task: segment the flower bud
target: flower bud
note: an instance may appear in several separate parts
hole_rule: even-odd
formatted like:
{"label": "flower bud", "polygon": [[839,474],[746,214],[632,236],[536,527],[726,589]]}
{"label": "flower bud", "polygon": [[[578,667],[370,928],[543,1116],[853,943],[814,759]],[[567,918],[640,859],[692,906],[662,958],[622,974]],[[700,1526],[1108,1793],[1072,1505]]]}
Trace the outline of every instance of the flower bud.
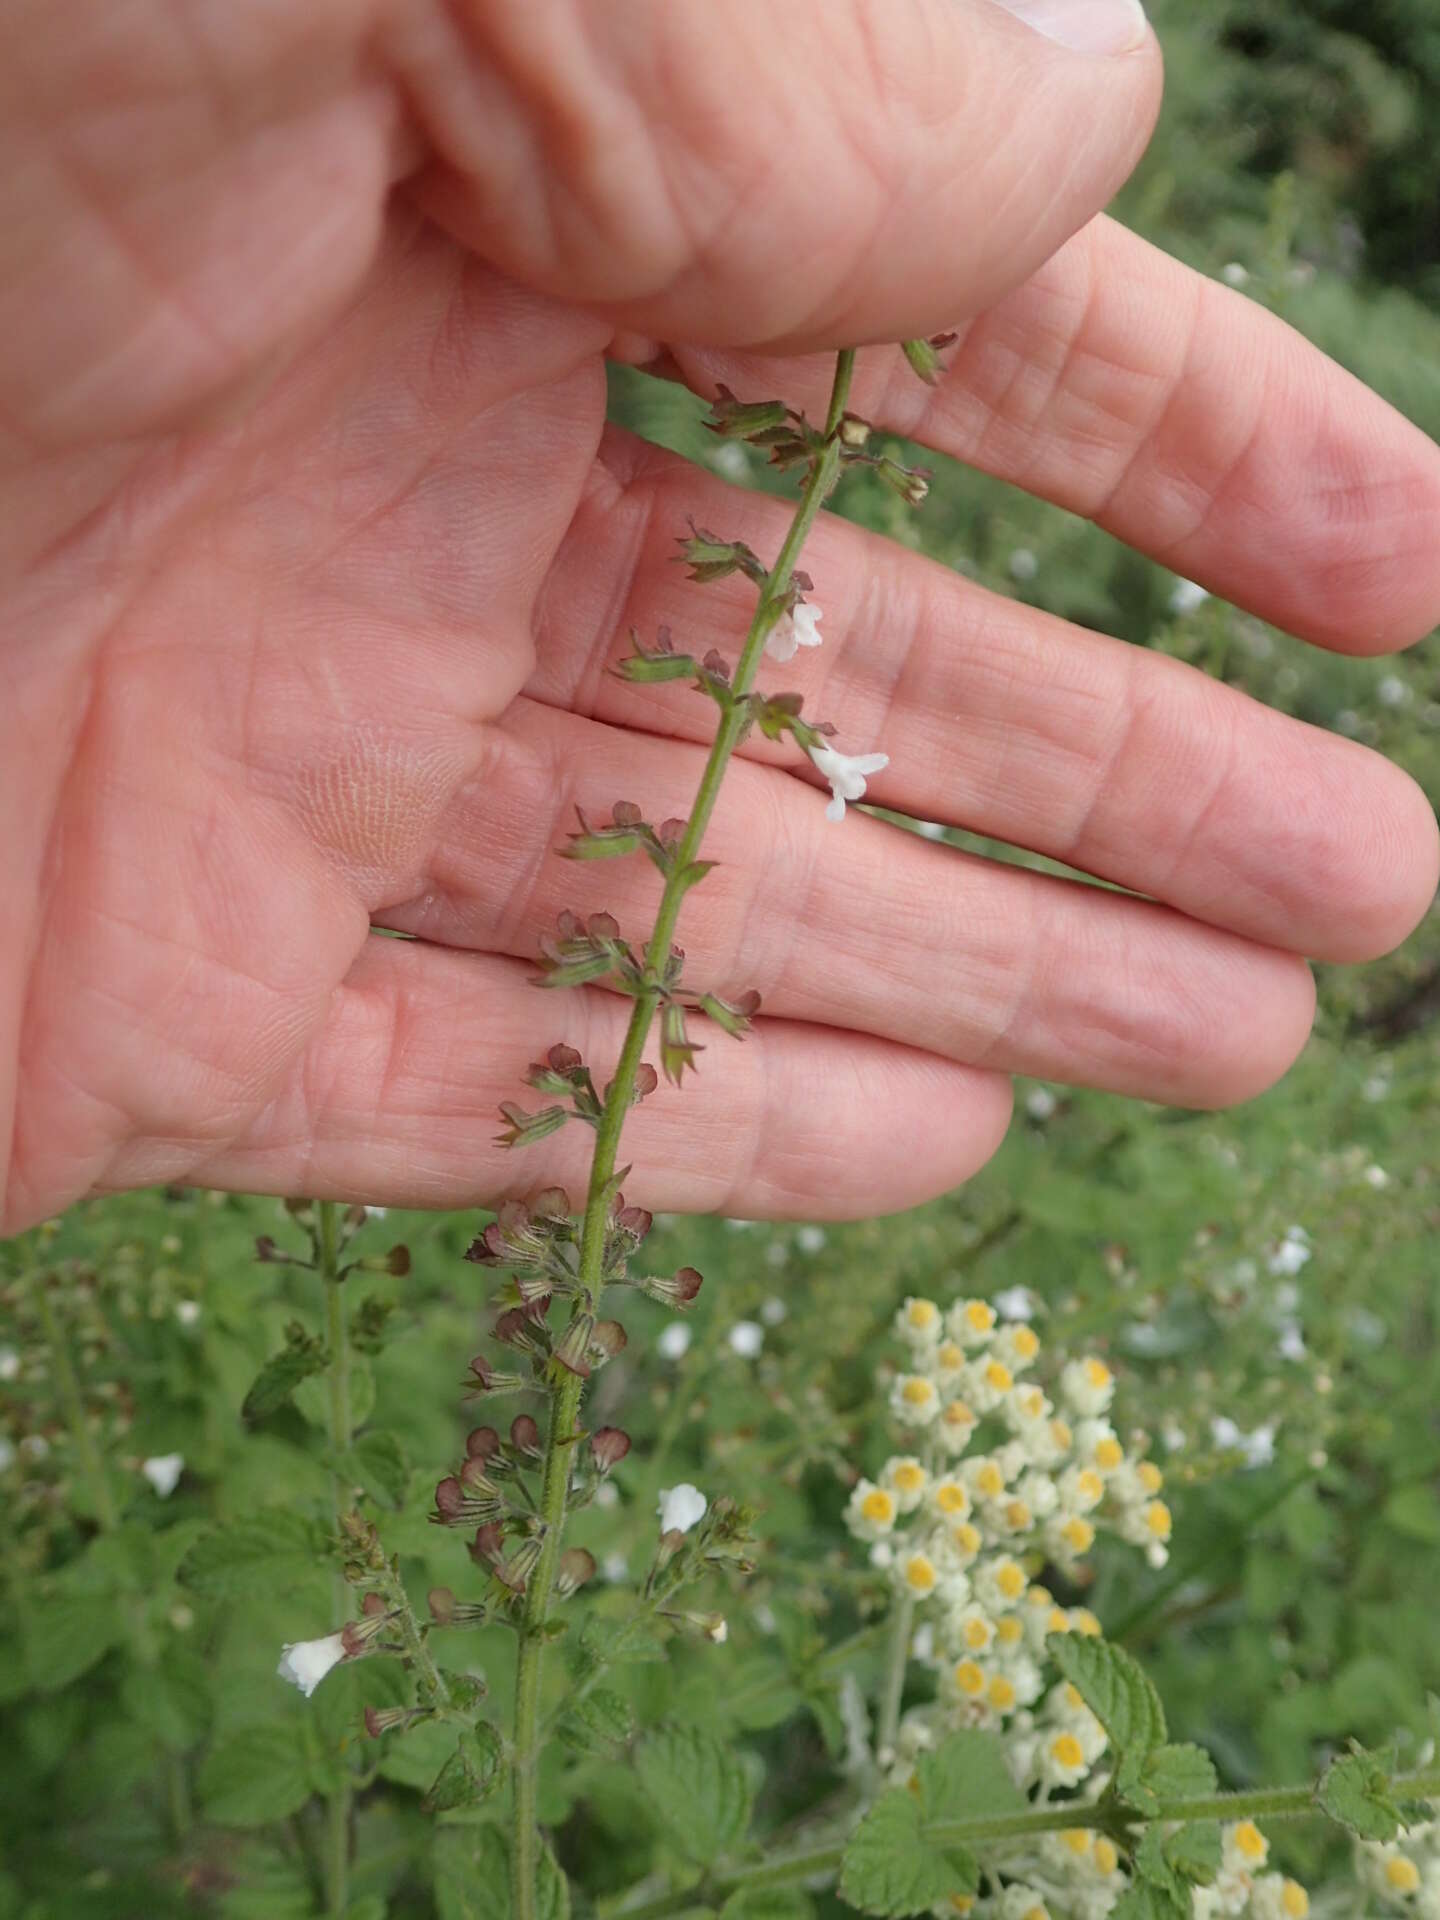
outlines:
{"label": "flower bud", "polygon": [[511,1446],[518,1452],[531,1459],[538,1460],[541,1456],[540,1432],[537,1422],[528,1414],[520,1414],[512,1422],[509,1436]]}
{"label": "flower bud", "polygon": [[678,1311],[683,1311],[691,1305],[697,1296],[703,1283],[702,1276],[694,1268],[684,1267],[671,1276],[649,1276],[640,1283],[646,1295]]}
{"label": "flower bud", "polygon": [[664,1005],[661,1021],[661,1065],[666,1078],[678,1087],[683,1084],[685,1069],[695,1071],[697,1053],[705,1049],[688,1040],[686,1026],[686,1011],[683,1005],[673,1000]]}
{"label": "flower bud", "polygon": [[906,358],[914,372],[929,385],[935,385],[944,367],[940,355],[941,351],[954,343],[958,336],[954,331],[935,335],[927,339],[908,340],[901,343]]}
{"label": "flower bud", "polygon": [[491,1568],[502,1554],[504,1546],[504,1529],[498,1522],[488,1522],[478,1527],[468,1550],[470,1558],[478,1565]]}
{"label": "flower bud", "polygon": [[513,1593],[524,1593],[529,1577],[540,1557],[542,1548],[539,1538],[531,1536],[520,1542],[506,1559],[493,1568],[494,1577]]}
{"label": "flower bud", "polygon": [[493,1137],[493,1143],[509,1148],[533,1144],[562,1128],[571,1116],[564,1107],[552,1106],[530,1114],[513,1102],[501,1102],[498,1109],[506,1123],[505,1129]]}
{"label": "flower bud", "polygon": [[561,1554],[556,1570],[555,1591],[561,1599],[568,1597],[593,1576],[598,1565],[593,1555],[583,1548],[569,1548]]}
{"label": "flower bud", "polygon": [[576,1313],[552,1350],[552,1357],[557,1364],[581,1378],[587,1378],[591,1371],[589,1352],[596,1322],[593,1315],[587,1312]]}
{"label": "flower bud", "polygon": [[447,1587],[436,1587],[429,1590],[427,1597],[427,1605],[432,1619],[437,1625],[444,1626],[450,1624],[454,1617],[457,1603],[453,1590]]}
{"label": "flower bud", "polygon": [[774,400],[744,403],[738,400],[725,384],[717,383],[717,398],[712,404],[710,414],[703,423],[711,431],[722,437],[746,440],[757,439],[778,428],[784,427],[791,412],[781,400]]}
{"label": "flower bud", "polygon": [[628,1345],[628,1337],[622,1324],[613,1319],[597,1320],[591,1335],[589,1351],[590,1357],[598,1363],[615,1358]]}
{"label": "flower bud", "polygon": [[467,1436],[465,1445],[467,1457],[476,1459],[489,1463],[498,1452],[501,1444],[498,1432],[493,1427],[483,1426],[472,1430]]}
{"label": "flower bud", "polygon": [[391,1248],[385,1258],[385,1270],[393,1277],[407,1277],[411,1270],[411,1256],[408,1247],[403,1244],[398,1244]]}
{"label": "flower bud", "polygon": [[863,448],[867,444],[873,429],[869,422],[853,414],[847,413],[841,417],[838,432],[842,446],[855,449]]}
{"label": "flower bud", "polygon": [[602,1427],[591,1435],[590,1448],[595,1466],[602,1475],[611,1471],[630,1451],[632,1443],[628,1434],[616,1427]]}

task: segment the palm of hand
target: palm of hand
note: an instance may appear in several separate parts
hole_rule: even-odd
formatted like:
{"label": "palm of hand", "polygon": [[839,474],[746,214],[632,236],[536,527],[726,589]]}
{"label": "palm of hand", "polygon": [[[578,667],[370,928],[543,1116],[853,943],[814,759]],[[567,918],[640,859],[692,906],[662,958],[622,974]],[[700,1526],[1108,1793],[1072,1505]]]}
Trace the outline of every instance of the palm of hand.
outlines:
{"label": "palm of hand", "polygon": [[[326,246],[229,259],[224,291],[181,270],[173,310],[202,289],[220,374],[194,339],[121,328],[96,380],[58,379],[34,409],[34,474],[19,466],[9,619],[18,745],[6,776],[5,855],[20,910],[0,976],[0,1175],[2,1228],[24,1225],[92,1189],[167,1179],[446,1205],[582,1174],[582,1144],[562,1137],[514,1165],[491,1145],[494,1109],[528,1061],[561,1038],[608,1070],[624,1009],[605,994],[536,995],[525,959],[559,907],[609,908],[639,934],[655,901],[653,873],[552,862],[571,810],[634,797],[656,818],[687,811],[709,719],[682,691],[621,688],[604,675],[628,623],[733,652],[750,608],[736,581],[702,592],[666,563],[687,513],[774,555],[785,514],[603,429],[603,360],[614,324],[521,288],[403,211],[368,269],[391,123],[352,101],[367,130]],[[764,992],[767,1018],[750,1046],[706,1051],[707,1098],[653,1103],[630,1122],[651,1203],[817,1214],[896,1208],[965,1177],[1004,1131],[1012,1070],[1202,1104],[1245,1096],[1282,1072],[1309,1027],[1308,952],[1355,959],[1402,938],[1434,889],[1434,828],[1420,795],[1384,764],[1155,659],[995,599],[885,543],[830,521],[807,552],[830,643],[784,670],[852,752],[883,745],[893,758],[876,798],[1052,854],[1147,899],[990,866],[860,819],[829,829],[818,797],[753,742],[730,779],[706,849],[723,865],[691,899],[682,934],[699,985]],[[1156,329],[1120,307],[1128,274],[1157,311],[1184,296],[1150,252],[1098,222],[965,335],[934,403],[880,350],[862,360],[857,409],[1063,501],[1282,623],[1342,646],[1382,618],[1400,640],[1424,627],[1435,570],[1398,565],[1377,590],[1377,552],[1419,553],[1438,489],[1430,449],[1331,370],[1323,375],[1327,441],[1296,397],[1316,389],[1318,359],[1240,302],[1217,316],[1260,367],[1255,419],[1195,351],[1147,364]],[[337,199],[325,169],[358,138],[324,123],[275,171],[272,229],[290,242]],[[669,364],[694,383],[818,402],[817,368],[672,349]],[[1335,541],[1333,487],[1286,542],[1294,436],[1303,425],[1355,522]],[[26,316],[35,366],[51,352],[45,312]],[[34,401],[22,338],[10,413]],[[266,362],[294,334],[310,339],[278,374]],[[635,317],[664,326],[693,294]]]}

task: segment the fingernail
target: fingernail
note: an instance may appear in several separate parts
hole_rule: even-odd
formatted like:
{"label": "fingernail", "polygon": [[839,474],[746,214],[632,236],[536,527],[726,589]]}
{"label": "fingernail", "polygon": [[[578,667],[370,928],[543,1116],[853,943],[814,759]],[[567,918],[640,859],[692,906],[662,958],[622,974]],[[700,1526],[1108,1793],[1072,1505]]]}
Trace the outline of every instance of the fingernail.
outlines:
{"label": "fingernail", "polygon": [[1139,45],[1147,32],[1146,14],[1139,0],[997,0],[998,4],[1043,35],[1076,51],[1097,55],[1112,55],[1128,51]]}

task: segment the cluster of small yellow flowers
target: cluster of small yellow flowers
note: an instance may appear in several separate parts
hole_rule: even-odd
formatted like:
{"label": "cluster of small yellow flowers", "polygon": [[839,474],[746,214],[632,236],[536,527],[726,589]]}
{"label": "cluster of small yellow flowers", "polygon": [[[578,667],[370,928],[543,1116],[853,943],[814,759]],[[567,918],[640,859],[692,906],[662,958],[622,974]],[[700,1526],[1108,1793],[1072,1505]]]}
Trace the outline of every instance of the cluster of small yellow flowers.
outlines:
{"label": "cluster of small yellow flowers", "polygon": [[1253,1820],[1232,1822],[1222,1829],[1222,1856],[1220,1869],[1213,1884],[1192,1891],[1193,1920],[1216,1920],[1216,1916],[1250,1916],[1250,1920],[1306,1920],[1310,1905],[1308,1893],[1299,1882],[1267,1869],[1270,1843]]}
{"label": "cluster of small yellow flowers", "polygon": [[[1092,1614],[1060,1606],[1031,1576],[1046,1562],[1073,1578],[1101,1528],[1144,1548],[1152,1564],[1164,1564],[1171,1523],[1158,1468],[1140,1452],[1128,1453],[1107,1417],[1116,1384],[1109,1368],[1096,1356],[1071,1359],[1059,1368],[1053,1395],[1032,1376],[1042,1356],[1040,1339],[1027,1323],[1003,1323],[990,1302],[963,1298],[944,1310],[932,1299],[910,1297],[897,1315],[896,1331],[908,1351],[906,1367],[892,1380],[888,1409],[913,1449],[892,1455],[875,1479],[856,1484],[845,1514],[850,1531],[871,1546],[871,1563],[888,1569],[899,1594],[929,1605],[931,1657],[939,1669],[940,1693],[953,1724],[999,1727],[1040,1699],[1045,1640],[1054,1632],[1100,1630]],[[1055,1723],[1061,1753],[1037,1759],[1033,1778],[1069,1785],[1094,1762],[1087,1743],[1067,1762],[1077,1729]]]}
{"label": "cluster of small yellow flowers", "polygon": [[1384,1912],[1414,1914],[1418,1920],[1440,1920],[1440,1819],[1409,1826],[1398,1840],[1388,1843],[1358,1843],[1356,1851],[1357,1875]]}

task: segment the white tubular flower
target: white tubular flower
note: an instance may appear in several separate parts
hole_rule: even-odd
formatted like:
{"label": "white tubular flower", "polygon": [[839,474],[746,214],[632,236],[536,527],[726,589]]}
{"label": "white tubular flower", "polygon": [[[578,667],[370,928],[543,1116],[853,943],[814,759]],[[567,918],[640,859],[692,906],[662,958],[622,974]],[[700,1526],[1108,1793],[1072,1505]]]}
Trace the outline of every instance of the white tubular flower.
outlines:
{"label": "white tubular flower", "polygon": [[821,645],[823,638],[818,631],[818,623],[823,616],[822,608],[812,602],[799,602],[791,613],[784,615],[777,623],[766,640],[764,651],[771,658],[782,664],[792,659],[798,648],[814,648]]}
{"label": "white tubular flower", "polygon": [[177,1452],[161,1456],[152,1456],[142,1461],[140,1471],[160,1498],[167,1498],[172,1494],[182,1475],[185,1463],[183,1455]]}
{"label": "white tubular flower", "polygon": [[925,1376],[917,1374],[905,1374],[898,1377],[892,1387],[889,1404],[892,1415],[904,1424],[916,1427],[925,1427],[933,1422],[940,1410],[940,1397],[934,1382]]}
{"label": "white tubular flower", "polygon": [[826,819],[837,822],[843,820],[847,802],[856,802],[865,796],[867,778],[889,766],[889,756],[880,752],[849,757],[826,745],[808,749],[813,763],[824,778],[829,781],[833,796],[826,808]]}
{"label": "white tubular flower", "polygon": [[1074,1442],[1076,1452],[1081,1464],[1092,1465],[1104,1474],[1113,1473],[1123,1465],[1125,1460],[1124,1449],[1111,1424],[1103,1419],[1087,1418],[1079,1421],[1075,1429]]}
{"label": "white tubular flower", "polygon": [[972,1298],[955,1302],[948,1311],[947,1318],[948,1331],[953,1339],[970,1348],[981,1346],[990,1340],[996,1327],[997,1317],[995,1309],[989,1302]]}
{"label": "white tubular flower", "polygon": [[940,1570],[930,1555],[921,1549],[912,1549],[898,1553],[893,1564],[892,1576],[898,1589],[916,1599],[925,1599],[935,1593],[940,1584]]}
{"label": "white tubular flower", "polygon": [[894,1492],[863,1478],[855,1487],[846,1508],[845,1518],[847,1526],[854,1536],[862,1540],[877,1541],[892,1533],[899,1510]]}
{"label": "white tubular flower", "polygon": [[1061,1475],[1058,1484],[1059,1504],[1066,1514],[1087,1514],[1099,1505],[1105,1494],[1107,1482],[1095,1466],[1071,1466]]}
{"label": "white tubular flower", "polygon": [[1282,1240],[1267,1260],[1267,1267],[1272,1274],[1280,1276],[1293,1276],[1298,1274],[1313,1256],[1309,1235],[1303,1227],[1297,1224],[1288,1228]]}
{"label": "white tubular flower", "polygon": [[728,1344],[733,1352],[743,1358],[756,1358],[763,1348],[765,1335],[763,1326],[756,1321],[742,1320],[731,1327],[728,1336]]}
{"label": "white tubular flower", "polygon": [[992,1343],[991,1351],[1017,1374],[1026,1370],[1034,1363],[1040,1353],[1040,1341],[1033,1328],[1021,1323],[1003,1326],[997,1332]]}
{"label": "white tubular flower", "polygon": [[686,1533],[704,1517],[708,1504],[706,1497],[692,1483],[681,1483],[673,1488],[661,1490],[656,1504],[661,1533],[675,1531]]}
{"label": "white tubular flower", "polygon": [[0,1382],[11,1382],[18,1378],[21,1370],[21,1359],[19,1353],[12,1345],[0,1346]]}
{"label": "white tubular flower", "polygon": [[659,1335],[656,1343],[657,1351],[665,1360],[676,1361],[682,1358],[692,1343],[692,1329],[683,1322],[675,1321],[666,1326]]}
{"label": "white tubular flower", "polygon": [[1265,1873],[1255,1881],[1251,1894],[1251,1912],[1255,1920],[1306,1920],[1309,1910],[1309,1895],[1300,1883],[1276,1873]]}
{"label": "white tubular flower", "polygon": [[948,1630],[952,1643],[961,1653],[976,1657],[988,1653],[995,1639],[996,1629],[994,1618],[977,1602],[973,1602],[959,1609],[948,1624]]}
{"label": "white tubular flower", "polygon": [[1054,1478],[1047,1473],[1031,1469],[1021,1475],[1015,1489],[1016,1496],[1029,1507],[1037,1520],[1046,1518],[1055,1511],[1060,1502],[1060,1493]]}
{"label": "white tubular flower", "polygon": [[893,1494],[898,1512],[902,1514],[912,1513],[918,1508],[925,1495],[929,1480],[928,1472],[919,1460],[912,1456],[896,1456],[888,1461],[881,1474],[881,1484]]}
{"label": "white tubular flower", "polygon": [[897,1336],[920,1354],[937,1344],[944,1329],[943,1315],[934,1301],[923,1297],[909,1296],[896,1315],[894,1326]]}
{"label": "white tubular flower", "polygon": [[989,1560],[975,1570],[973,1584],[978,1598],[993,1613],[998,1614],[1016,1606],[1024,1596],[1028,1582],[1023,1569],[1017,1561],[1006,1554]]}
{"label": "white tubular flower", "polygon": [[976,1428],[977,1414],[961,1397],[947,1400],[936,1424],[937,1436],[944,1451],[953,1458],[966,1452]]}
{"label": "white tubular flower", "polygon": [[1061,1372],[1061,1388],[1065,1399],[1078,1415],[1089,1417],[1099,1416],[1108,1409],[1114,1394],[1114,1377],[1107,1365],[1096,1357],[1070,1361]]}
{"label": "white tubular flower", "polygon": [[1051,1920],[1044,1896],[1038,1889],[1022,1882],[1016,1882],[1006,1887],[999,1903],[1000,1920]]}
{"label": "white tubular flower", "polygon": [[1268,1858],[1268,1840],[1255,1823],[1249,1819],[1225,1825],[1222,1829],[1222,1870],[1234,1873],[1256,1874],[1266,1866]]}
{"label": "white tubular flower", "polygon": [[1038,1757],[1041,1780],[1049,1787],[1074,1787],[1087,1774],[1089,1765],[1080,1737],[1069,1729],[1051,1730],[1043,1740]]}
{"label": "white tubular flower", "polygon": [[330,1670],[347,1657],[344,1632],[336,1632],[321,1638],[283,1645],[281,1660],[276,1670],[277,1676],[296,1686],[308,1699]]}

